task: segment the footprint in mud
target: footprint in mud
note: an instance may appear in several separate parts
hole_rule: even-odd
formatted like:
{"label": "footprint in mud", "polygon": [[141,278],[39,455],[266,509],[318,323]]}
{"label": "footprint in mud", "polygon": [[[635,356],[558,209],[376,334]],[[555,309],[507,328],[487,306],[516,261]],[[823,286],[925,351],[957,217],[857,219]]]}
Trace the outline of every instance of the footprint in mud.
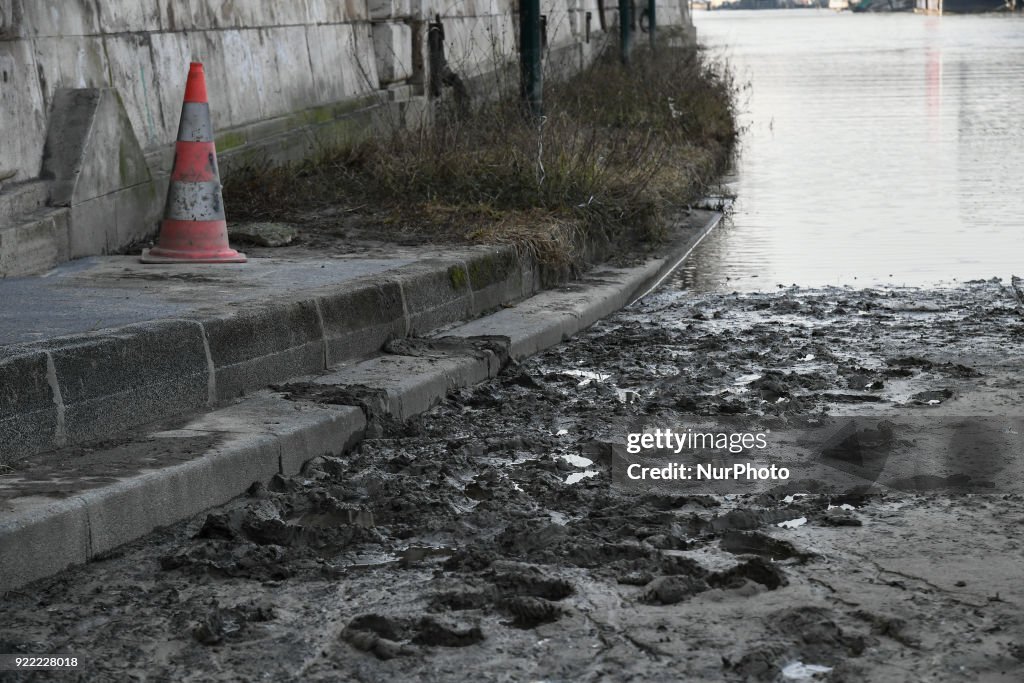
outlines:
{"label": "footprint in mud", "polygon": [[790,680],[794,676],[785,674],[784,669],[793,672],[799,670],[803,673],[819,671],[824,672],[834,667],[849,665],[848,658],[862,655],[868,644],[867,639],[859,634],[846,632],[835,623],[831,610],[822,607],[807,606],[784,609],[770,616],[766,621],[769,628],[769,642],[747,652],[734,661],[723,657],[723,666],[748,682]]}
{"label": "footprint in mud", "polygon": [[750,581],[762,585],[771,591],[788,585],[788,580],[785,574],[778,565],[758,556],[756,556],[728,570],[709,575],[706,583],[716,588],[742,588]]}
{"label": "footprint in mud", "polygon": [[564,614],[564,610],[555,603],[540,597],[525,595],[515,595],[502,600],[501,608],[512,616],[513,620],[512,624],[519,628],[534,628],[542,624],[556,621]]}
{"label": "footprint in mud", "polygon": [[208,612],[192,630],[192,636],[199,642],[205,645],[216,645],[227,639],[236,641],[243,639],[248,624],[272,621],[277,618],[276,610],[272,604],[254,601],[245,604],[241,604],[231,608],[223,609],[214,600]]}
{"label": "footprint in mud", "polygon": [[357,649],[374,654],[380,659],[388,659],[416,654],[420,650],[415,646],[434,647],[466,647],[483,641],[485,637],[479,623],[450,620],[433,616],[424,616],[418,619],[385,616],[377,614],[367,614],[354,617],[342,632],[341,638]]}
{"label": "footprint in mud", "polygon": [[657,577],[647,585],[639,598],[640,602],[647,604],[669,605],[678,603],[708,589],[708,585],[705,581],[691,576],[679,575]]}
{"label": "footprint in mud", "polygon": [[548,600],[557,601],[574,594],[574,588],[572,584],[562,579],[547,576],[536,567],[519,563],[499,562],[493,566],[494,574],[491,580],[498,590],[504,595],[513,595],[537,597]]}
{"label": "footprint in mud", "polygon": [[930,390],[917,393],[912,396],[912,403],[919,405],[937,405],[945,402],[953,398],[954,393],[951,389],[945,388],[935,390]]}
{"label": "footprint in mud", "polygon": [[776,561],[795,559],[803,562],[814,556],[800,551],[789,541],[774,538],[758,532],[748,532],[732,530],[724,533],[719,541],[721,549],[736,555],[757,555]]}
{"label": "footprint in mud", "polygon": [[863,635],[846,632],[835,622],[833,612],[827,608],[812,606],[803,606],[784,609],[771,616],[768,621],[779,633],[788,637],[796,644],[800,660],[833,664],[847,657],[861,655],[869,644]]}

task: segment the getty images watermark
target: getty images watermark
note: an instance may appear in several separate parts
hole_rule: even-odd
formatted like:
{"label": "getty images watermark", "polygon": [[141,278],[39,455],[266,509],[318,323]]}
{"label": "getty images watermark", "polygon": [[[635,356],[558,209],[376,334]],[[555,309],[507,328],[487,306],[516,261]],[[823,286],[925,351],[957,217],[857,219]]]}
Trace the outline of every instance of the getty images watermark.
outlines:
{"label": "getty images watermark", "polygon": [[[770,430],[759,432],[732,432],[698,431],[691,427],[683,430],[677,430],[657,428],[650,432],[635,432],[627,435],[626,453],[636,455],[653,450],[678,456],[683,452],[706,451],[721,451],[734,454],[767,449]],[[632,481],[655,480],[707,480],[714,481],[737,480],[765,480],[782,481],[790,479],[790,469],[773,464],[761,465],[751,462],[739,462],[728,464],[712,461],[697,461],[689,464],[682,462],[669,462],[664,464],[646,465],[640,462],[632,462],[626,465],[626,476]]]}
{"label": "getty images watermark", "polygon": [[751,494],[783,486],[806,486],[842,489],[882,486],[903,491],[957,490],[982,493],[1009,490],[1024,477],[1024,416],[935,416],[923,410],[883,416],[810,416],[786,420],[748,416],[697,417],[692,425],[676,427],[644,424],[630,425],[622,441],[612,447],[612,484],[621,488],[679,493]]}

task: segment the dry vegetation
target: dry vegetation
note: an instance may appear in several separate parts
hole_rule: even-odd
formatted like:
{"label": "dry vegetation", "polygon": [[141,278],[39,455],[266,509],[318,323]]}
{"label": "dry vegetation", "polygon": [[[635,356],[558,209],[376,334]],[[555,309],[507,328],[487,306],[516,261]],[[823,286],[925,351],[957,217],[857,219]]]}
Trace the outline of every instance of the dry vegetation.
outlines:
{"label": "dry vegetation", "polygon": [[[310,216],[327,206],[348,207],[363,225],[396,237],[465,242],[510,242],[528,248],[550,265],[571,263],[583,244],[622,246],[660,238],[668,215],[696,199],[725,167],[737,135],[734,113],[735,89],[728,70],[694,47],[670,47],[668,41],[655,52],[640,47],[627,70],[619,64],[615,48],[583,72],[566,81],[545,84],[545,117],[538,122],[525,115],[516,97],[485,97],[456,113],[440,107],[432,125],[412,129],[400,128],[322,152],[317,158],[293,167],[250,166],[231,175],[224,190],[234,220],[299,220],[310,225]],[[314,230],[331,231],[331,221],[313,221]]]}

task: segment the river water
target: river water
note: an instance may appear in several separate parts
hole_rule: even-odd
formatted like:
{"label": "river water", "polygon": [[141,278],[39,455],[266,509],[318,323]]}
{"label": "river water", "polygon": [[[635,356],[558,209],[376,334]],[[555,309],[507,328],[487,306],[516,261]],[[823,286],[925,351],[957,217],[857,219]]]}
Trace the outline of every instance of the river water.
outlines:
{"label": "river water", "polygon": [[750,84],[741,97],[742,123],[748,127],[727,189],[736,194],[735,213],[703,243],[689,265],[676,277],[676,284],[690,290],[758,290],[784,285],[937,285],[1024,272],[1024,17],[996,15],[928,17],[909,14],[859,15],[822,10],[694,12],[700,41],[732,65],[740,83]]}

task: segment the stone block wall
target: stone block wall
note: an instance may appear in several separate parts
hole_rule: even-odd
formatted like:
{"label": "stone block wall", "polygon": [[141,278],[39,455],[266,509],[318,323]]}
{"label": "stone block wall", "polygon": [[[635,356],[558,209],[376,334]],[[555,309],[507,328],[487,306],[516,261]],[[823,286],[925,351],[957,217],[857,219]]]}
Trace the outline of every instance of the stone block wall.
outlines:
{"label": "stone block wall", "polygon": [[[189,61],[204,62],[222,169],[230,173],[232,157],[247,158],[257,154],[284,161],[303,157],[323,141],[368,125],[376,108],[425,107],[426,25],[441,17],[448,64],[465,79],[482,78],[517,59],[518,0],[0,0],[0,264],[4,264],[0,277],[39,271],[55,260],[114,250],[155,231],[170,168]],[[122,183],[108,182],[88,197],[89,187],[80,186],[73,201],[55,191],[62,169],[43,163],[47,142],[57,140],[51,126],[62,118],[61,105],[73,100],[75,91],[91,92],[80,100],[104,103],[94,113],[111,119],[82,135],[102,134],[104,142],[75,141],[86,154],[111,156],[103,161],[77,159],[93,166],[117,168],[119,150],[136,144],[148,166],[148,175],[135,170]],[[602,38],[596,0],[542,0],[542,11],[547,17],[548,52],[571,69],[585,64]],[[66,207],[72,212],[54,225],[66,225],[67,236],[55,228],[56,247],[19,256],[10,250],[20,243],[14,228],[57,207]],[[659,0],[659,24],[690,25],[686,0]],[[611,34],[617,13],[615,0],[606,0],[607,25]],[[584,15],[591,11],[590,44],[586,40]],[[104,234],[84,234],[105,221]],[[74,207],[88,203],[88,212]]]}

